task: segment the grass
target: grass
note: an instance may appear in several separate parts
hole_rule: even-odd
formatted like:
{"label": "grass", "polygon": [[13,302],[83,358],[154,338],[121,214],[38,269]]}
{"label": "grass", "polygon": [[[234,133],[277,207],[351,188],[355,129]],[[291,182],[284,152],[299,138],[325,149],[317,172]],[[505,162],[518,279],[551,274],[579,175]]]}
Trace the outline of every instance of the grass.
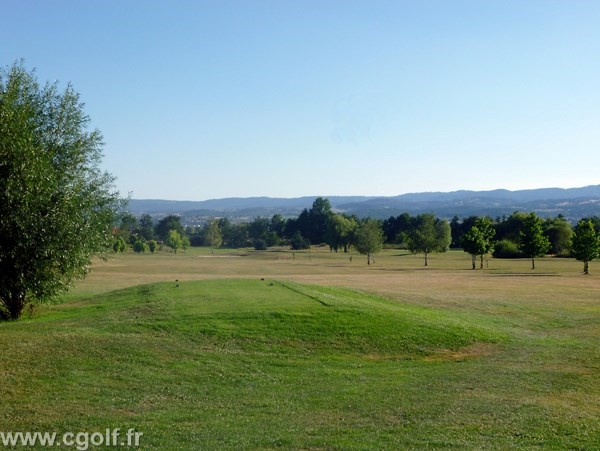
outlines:
{"label": "grass", "polygon": [[420,258],[389,250],[370,267],[356,254],[350,263],[348,256],[317,249],[307,253],[236,251],[219,251],[214,258],[206,248],[179,255],[122,255],[108,262],[97,262],[91,277],[78,285],[62,304],[39,309],[32,318],[0,325],[3,349],[0,358],[0,431],[103,431],[108,427],[143,431],[142,447],[168,449],[400,449],[405,448],[508,449],[598,449],[600,445],[600,340],[599,277],[582,277],[579,261],[541,259],[534,276],[526,261],[491,261],[487,271],[469,271],[470,257],[458,252],[433,257],[425,270]]}

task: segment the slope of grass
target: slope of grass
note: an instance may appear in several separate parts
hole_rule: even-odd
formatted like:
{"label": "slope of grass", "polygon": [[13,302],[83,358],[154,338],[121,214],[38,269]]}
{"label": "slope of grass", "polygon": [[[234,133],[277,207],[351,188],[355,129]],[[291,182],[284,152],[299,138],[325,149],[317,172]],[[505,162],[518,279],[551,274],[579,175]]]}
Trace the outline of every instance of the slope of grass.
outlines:
{"label": "slope of grass", "polygon": [[[107,428],[135,429],[144,433],[142,447],[167,449],[278,448],[334,448],[379,449],[452,447],[457,448],[530,448],[541,447],[593,449],[599,445],[598,341],[566,334],[514,333],[520,325],[493,315],[445,310],[402,303],[360,291],[271,280],[247,280],[231,279],[143,285],[92,296],[43,309],[33,319],[1,324],[0,384],[0,431],[103,431]],[[563,365],[555,365],[558,354]]]}

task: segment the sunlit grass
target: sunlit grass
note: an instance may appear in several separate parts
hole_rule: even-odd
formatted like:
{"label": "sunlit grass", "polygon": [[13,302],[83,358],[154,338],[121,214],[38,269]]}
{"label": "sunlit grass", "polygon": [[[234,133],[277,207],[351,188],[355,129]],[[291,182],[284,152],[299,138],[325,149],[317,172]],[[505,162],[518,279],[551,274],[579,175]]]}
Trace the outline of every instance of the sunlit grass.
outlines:
{"label": "sunlit grass", "polygon": [[217,259],[206,249],[195,249],[183,255],[124,255],[96,265],[90,278],[77,286],[64,303],[37,309],[32,319],[0,324],[3,351],[0,355],[0,430],[103,431],[107,428],[133,428],[144,433],[142,446],[166,449],[268,448],[338,448],[379,449],[455,447],[460,448],[521,448],[596,449],[600,440],[600,317],[598,276],[582,277],[578,262],[561,259],[542,259],[534,276],[523,261],[490,261],[486,271],[469,271],[470,258],[458,252],[434,257],[428,269],[421,268],[422,259],[393,250],[384,252],[370,268],[362,258],[315,249],[308,253],[237,251],[219,251]]}

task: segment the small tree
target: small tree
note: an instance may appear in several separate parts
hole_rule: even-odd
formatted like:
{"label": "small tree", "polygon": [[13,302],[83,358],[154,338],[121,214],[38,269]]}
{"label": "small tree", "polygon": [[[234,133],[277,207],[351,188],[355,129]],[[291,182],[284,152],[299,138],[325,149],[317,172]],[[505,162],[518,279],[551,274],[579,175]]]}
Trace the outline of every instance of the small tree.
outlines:
{"label": "small tree", "polygon": [[151,253],[155,253],[158,247],[158,244],[156,240],[151,240],[147,242],[148,248]]}
{"label": "small tree", "polygon": [[133,248],[134,252],[139,253],[145,253],[148,248],[147,243],[140,239],[136,239],[133,244]]}
{"label": "small tree", "polygon": [[178,249],[182,248],[183,244],[183,240],[181,234],[176,230],[170,230],[168,233],[167,239],[165,241],[166,244],[173,249],[174,253],[177,254],[178,250]]}
{"label": "small tree", "polygon": [[382,247],[384,239],[383,231],[379,222],[371,219],[366,219],[359,224],[356,233],[356,240],[355,244],[357,251],[363,255],[367,255],[367,262],[369,266],[372,260],[374,264],[374,254],[379,251]]}
{"label": "small tree", "polygon": [[126,248],[126,244],[123,238],[119,237],[116,237],[113,244],[113,249],[115,253],[120,253],[124,252]]}
{"label": "small tree", "polygon": [[70,85],[61,93],[56,84],[39,85],[34,73],[26,71],[21,63],[0,71],[0,319],[16,320],[20,317],[26,302],[44,302],[64,291],[77,279],[86,276],[93,255],[105,255],[113,246],[113,229],[122,203],[113,187],[114,178],[100,169],[102,137],[98,130],[88,130],[90,119],[84,112],[79,96]]}
{"label": "small tree", "polygon": [[428,254],[432,252],[446,252],[451,242],[451,229],[449,223],[436,217],[432,214],[423,214],[416,217],[408,234],[407,241],[407,247],[413,253],[423,253],[425,259],[424,266],[428,266]]}
{"label": "small tree", "polygon": [[542,220],[533,212],[525,217],[520,234],[520,244],[519,248],[525,257],[531,258],[532,266],[532,270],[535,269],[535,258],[544,256],[549,250],[551,245],[549,239],[544,233]]}
{"label": "small tree", "polygon": [[597,233],[591,220],[580,220],[572,236],[572,250],[576,259],[584,263],[584,274],[589,274],[589,262],[599,257],[600,255],[600,237]]}
{"label": "small tree", "polygon": [[216,220],[210,220],[205,226],[205,231],[204,235],[205,237],[206,243],[211,249],[211,253],[214,254],[214,248],[220,247],[223,241],[221,232],[219,226],[219,222]]}
{"label": "small tree", "polygon": [[483,261],[484,255],[493,252],[494,248],[493,236],[495,235],[495,231],[489,218],[484,217],[482,218],[477,218],[471,228],[462,238],[463,249],[471,255],[472,259],[472,269],[474,270],[476,267],[475,261],[477,256],[480,256],[480,268],[483,269]]}

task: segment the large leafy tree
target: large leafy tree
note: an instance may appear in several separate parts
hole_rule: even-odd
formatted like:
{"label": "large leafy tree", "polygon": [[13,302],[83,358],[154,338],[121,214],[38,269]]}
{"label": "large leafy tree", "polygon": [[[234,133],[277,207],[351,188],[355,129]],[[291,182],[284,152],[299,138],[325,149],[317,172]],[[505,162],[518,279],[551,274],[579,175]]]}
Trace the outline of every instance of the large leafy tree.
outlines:
{"label": "large leafy tree", "polygon": [[597,233],[591,220],[580,220],[572,236],[572,250],[576,259],[584,263],[584,274],[589,274],[589,262],[599,257],[600,255],[600,237]]}
{"label": "large leafy tree", "polygon": [[536,213],[532,212],[524,218],[520,235],[520,243],[519,247],[524,256],[531,258],[532,265],[532,269],[535,269],[535,258],[544,256],[547,253],[551,246],[549,239],[544,232],[543,223],[540,217]]}
{"label": "large leafy tree", "polygon": [[61,91],[56,84],[39,85],[34,72],[28,72],[21,62],[0,71],[0,319],[18,319],[26,303],[46,301],[67,289],[75,279],[83,277],[87,274],[92,255],[105,253],[113,244],[112,229],[117,220],[117,212],[121,205],[118,193],[114,189],[114,177],[98,168],[101,159],[102,137],[98,130],[88,130],[90,119],[84,112],[79,96],[70,85]]}
{"label": "large leafy tree", "polygon": [[418,216],[414,219],[412,227],[408,234],[407,244],[410,251],[415,254],[420,253],[424,253],[424,265],[428,267],[428,254],[432,252],[446,252],[451,242],[451,229],[449,223],[436,217],[432,214],[427,213]]}
{"label": "large leafy tree", "polygon": [[357,224],[354,218],[345,216],[340,214],[332,214],[329,219],[325,236],[325,242],[329,245],[331,250],[337,252],[340,247],[346,254],[353,239]]}

